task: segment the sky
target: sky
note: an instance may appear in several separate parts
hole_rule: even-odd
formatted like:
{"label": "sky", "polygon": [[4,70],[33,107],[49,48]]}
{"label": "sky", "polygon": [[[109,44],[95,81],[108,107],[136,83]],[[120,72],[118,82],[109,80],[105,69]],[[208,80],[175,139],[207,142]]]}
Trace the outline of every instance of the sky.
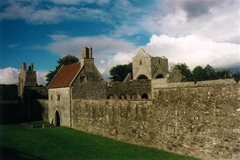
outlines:
{"label": "sky", "polygon": [[6,0],[0,2],[0,84],[8,84],[17,83],[20,66],[24,61],[29,65],[34,62],[39,84],[45,84],[45,76],[50,70],[54,70],[58,59],[68,54],[72,54],[79,58],[81,55],[81,48],[87,46],[93,48],[93,54],[96,66],[107,80],[109,76],[109,70],[114,66],[118,64],[126,64],[131,62],[133,57],[141,47],[152,56],[164,56],[168,58],[169,66],[180,63],[185,63],[192,69],[198,65],[205,67],[208,63],[215,68],[229,68],[240,69],[240,0],[234,0],[140,0],[29,0]]}

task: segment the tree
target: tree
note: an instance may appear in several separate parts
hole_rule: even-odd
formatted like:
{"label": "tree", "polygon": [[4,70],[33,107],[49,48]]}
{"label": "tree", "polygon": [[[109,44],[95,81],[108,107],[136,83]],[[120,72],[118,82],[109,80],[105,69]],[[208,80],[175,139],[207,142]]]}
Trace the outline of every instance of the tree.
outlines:
{"label": "tree", "polygon": [[232,78],[232,74],[230,70],[228,69],[224,69],[217,72],[217,78],[219,79],[223,79]]}
{"label": "tree", "polygon": [[240,71],[237,71],[233,73],[232,76],[235,80],[237,82],[239,82],[240,80]]}
{"label": "tree", "polygon": [[204,79],[207,80],[212,80],[217,79],[217,75],[214,68],[208,64],[204,69],[204,73],[205,71],[204,76],[205,76]]}
{"label": "tree", "polygon": [[79,59],[76,57],[72,55],[68,55],[64,57],[59,59],[57,62],[58,64],[55,69],[55,70],[49,72],[46,76],[47,85],[49,84],[56,74],[62,65],[69,65],[74,63],[79,62]]}
{"label": "tree", "polygon": [[179,70],[180,70],[182,75],[184,76],[183,81],[192,81],[193,80],[191,71],[188,66],[184,63],[180,64],[177,65],[177,66]]}
{"label": "tree", "polygon": [[200,66],[196,66],[193,70],[192,72],[193,76],[193,80],[196,81],[200,81],[205,80],[205,76],[206,78],[205,74],[205,70]]}
{"label": "tree", "polygon": [[127,75],[127,74],[132,72],[132,63],[128,63],[130,64],[120,65],[118,65],[114,67],[110,70],[110,72],[111,78],[110,76],[111,81],[123,81]]}

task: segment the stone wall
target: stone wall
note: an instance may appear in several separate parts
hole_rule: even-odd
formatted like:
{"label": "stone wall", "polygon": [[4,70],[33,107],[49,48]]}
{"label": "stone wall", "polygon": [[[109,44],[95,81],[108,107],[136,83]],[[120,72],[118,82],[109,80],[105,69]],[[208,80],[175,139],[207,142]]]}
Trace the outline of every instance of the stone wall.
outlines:
{"label": "stone wall", "polygon": [[38,103],[42,108],[42,117],[44,121],[49,121],[48,114],[48,108],[49,108],[48,104],[49,106],[48,101],[47,99],[38,99],[36,100]]}
{"label": "stone wall", "polygon": [[147,93],[148,99],[151,99],[151,81],[149,80],[132,80],[134,81],[120,82],[111,82],[107,83],[107,87],[106,96],[108,99],[142,99],[142,96]]}
{"label": "stone wall", "polygon": [[174,85],[162,87],[155,89],[154,99],[150,101],[146,100],[139,101],[127,100],[74,100],[72,103],[73,108],[72,116],[73,128],[105,136],[130,143],[153,147],[182,154],[189,155],[205,159],[240,159],[240,153],[240,88],[239,84],[233,83],[211,83],[204,82],[197,84],[186,84],[182,86]]}

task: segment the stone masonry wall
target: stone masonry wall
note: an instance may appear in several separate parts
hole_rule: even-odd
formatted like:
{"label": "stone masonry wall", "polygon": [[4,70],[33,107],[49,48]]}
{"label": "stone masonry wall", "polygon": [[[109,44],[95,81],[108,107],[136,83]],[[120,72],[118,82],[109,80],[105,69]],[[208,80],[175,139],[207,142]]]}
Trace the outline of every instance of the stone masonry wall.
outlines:
{"label": "stone masonry wall", "polygon": [[48,100],[46,99],[38,99],[36,100],[38,103],[42,108],[42,112],[40,113],[42,113],[42,117],[44,121],[49,121],[48,114],[48,108],[49,108],[48,104]]}
{"label": "stone masonry wall", "polygon": [[154,99],[150,101],[148,100],[137,101],[123,100],[74,100],[72,103],[73,108],[72,116],[73,128],[105,136],[130,143],[153,147],[182,154],[189,155],[205,159],[240,159],[240,88],[239,84],[223,83],[210,84],[206,83],[202,83],[198,85],[190,84],[179,87],[176,85],[166,86],[155,90]]}

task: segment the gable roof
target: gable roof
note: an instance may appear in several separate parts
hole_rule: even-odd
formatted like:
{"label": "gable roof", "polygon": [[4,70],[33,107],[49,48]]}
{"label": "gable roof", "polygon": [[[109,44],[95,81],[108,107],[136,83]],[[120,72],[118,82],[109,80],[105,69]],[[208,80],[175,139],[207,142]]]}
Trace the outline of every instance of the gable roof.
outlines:
{"label": "gable roof", "polygon": [[50,83],[48,87],[49,88],[56,88],[69,87],[76,76],[76,75],[79,71],[81,69],[81,65],[78,61],[78,63],[76,63],[69,65],[64,66],[64,65],[61,67],[53,79]]}

